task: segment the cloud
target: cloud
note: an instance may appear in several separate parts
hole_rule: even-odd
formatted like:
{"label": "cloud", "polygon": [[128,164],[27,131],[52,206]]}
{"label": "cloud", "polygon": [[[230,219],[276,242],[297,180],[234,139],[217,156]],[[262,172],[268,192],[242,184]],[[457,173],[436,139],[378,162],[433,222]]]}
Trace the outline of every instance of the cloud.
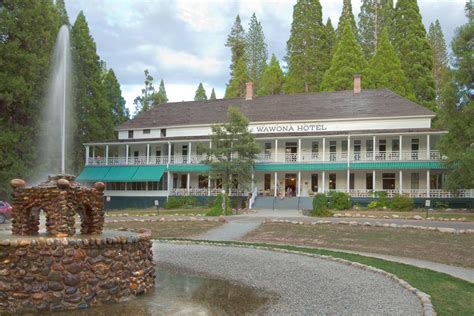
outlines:
{"label": "cloud", "polygon": [[160,64],[162,69],[167,69],[177,71],[183,70],[200,73],[206,76],[213,76],[221,73],[225,66],[223,62],[211,56],[199,56],[183,51],[177,51],[164,47],[158,47],[156,59]]}

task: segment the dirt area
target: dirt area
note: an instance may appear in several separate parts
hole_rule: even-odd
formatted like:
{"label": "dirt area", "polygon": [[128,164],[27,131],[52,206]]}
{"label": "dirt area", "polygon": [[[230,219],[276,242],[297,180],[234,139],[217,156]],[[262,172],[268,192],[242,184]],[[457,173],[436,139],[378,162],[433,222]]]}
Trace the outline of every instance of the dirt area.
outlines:
{"label": "dirt area", "polygon": [[474,239],[472,234],[450,234],[433,231],[424,231],[412,229],[400,229],[358,226],[334,225],[330,224],[324,225],[299,225],[280,223],[266,223],[244,237],[242,240],[252,242],[279,243],[316,247],[349,250],[414,258],[458,266],[474,268]]}
{"label": "dirt area", "polygon": [[132,228],[144,228],[152,231],[152,238],[187,238],[204,233],[213,228],[214,228],[223,224],[219,222],[190,221],[186,222],[132,222],[110,223],[105,223],[105,229]]}
{"label": "dirt area", "polygon": [[412,219],[415,216],[420,216],[423,218],[427,217],[434,220],[439,219],[439,220],[448,219],[461,219],[464,221],[474,221],[474,211],[430,211],[428,212],[420,210],[416,210],[408,212],[400,212],[388,210],[372,210],[362,209],[356,210],[352,209],[350,210],[345,210],[341,211],[333,210],[334,214],[351,214],[352,217],[374,216],[377,218],[381,218],[388,217],[392,218],[394,215],[400,218]]}

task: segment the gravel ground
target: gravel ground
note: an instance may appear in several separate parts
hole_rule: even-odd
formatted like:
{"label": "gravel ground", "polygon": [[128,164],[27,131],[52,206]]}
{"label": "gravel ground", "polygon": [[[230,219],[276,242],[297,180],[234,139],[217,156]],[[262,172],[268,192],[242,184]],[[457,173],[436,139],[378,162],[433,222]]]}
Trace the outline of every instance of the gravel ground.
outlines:
{"label": "gravel ground", "polygon": [[384,276],[340,263],[298,255],[247,248],[225,247],[201,245],[180,245],[155,242],[153,246],[154,256],[159,266],[172,267],[178,271],[185,271],[200,275],[223,279],[276,294],[277,299],[269,306],[265,307],[261,313],[275,315],[422,315],[422,307],[416,296],[391,280]]}

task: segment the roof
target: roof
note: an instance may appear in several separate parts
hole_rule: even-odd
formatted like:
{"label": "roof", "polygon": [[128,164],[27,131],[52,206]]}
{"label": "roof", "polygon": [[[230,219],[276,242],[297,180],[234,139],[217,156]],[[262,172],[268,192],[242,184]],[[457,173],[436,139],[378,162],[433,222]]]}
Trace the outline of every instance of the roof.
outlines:
{"label": "roof", "polygon": [[332,92],[307,93],[254,97],[251,101],[244,98],[236,98],[202,101],[176,102],[160,104],[117,127],[117,130],[192,125],[207,125],[225,122],[227,118],[227,110],[229,106],[237,106],[244,115],[252,122],[301,121],[360,118],[415,116],[434,116],[435,113],[417,104],[386,89],[373,90],[367,89],[358,94],[354,94],[352,90]]}

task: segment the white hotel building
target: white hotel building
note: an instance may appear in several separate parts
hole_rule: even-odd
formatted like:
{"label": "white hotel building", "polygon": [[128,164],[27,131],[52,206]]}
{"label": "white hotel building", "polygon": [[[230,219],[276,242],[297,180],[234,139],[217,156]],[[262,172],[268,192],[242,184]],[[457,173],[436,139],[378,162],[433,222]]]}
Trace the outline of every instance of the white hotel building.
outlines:
{"label": "white hotel building", "polygon": [[110,207],[152,206],[157,199],[162,206],[168,195],[194,195],[203,201],[221,191],[220,183],[208,177],[208,166],[202,163],[204,157],[197,154],[198,145],[210,146],[211,124],[226,122],[228,106],[237,106],[249,120],[250,128],[262,150],[256,162],[252,185],[247,189],[236,187],[232,194],[245,196],[252,191],[256,197],[255,206],[279,208],[280,196],[285,196],[285,204],[280,207],[301,208],[310,206],[312,196],[318,192],[341,191],[350,193],[354,201],[365,205],[372,199],[374,191],[386,191],[389,196],[399,193],[414,197],[418,205],[424,205],[426,199],[448,201],[451,207],[473,207],[473,190],[463,190],[453,193],[444,189],[444,169],[437,146],[439,139],[446,131],[432,128],[433,112],[388,90],[360,90],[360,78],[355,77],[354,91],[311,93],[254,97],[251,83],[247,88],[247,97],[204,101],[167,103],[155,107],[118,127],[118,139],[113,141],[86,143],[86,166],[77,179],[83,182],[104,181],[107,185],[106,193]]}

